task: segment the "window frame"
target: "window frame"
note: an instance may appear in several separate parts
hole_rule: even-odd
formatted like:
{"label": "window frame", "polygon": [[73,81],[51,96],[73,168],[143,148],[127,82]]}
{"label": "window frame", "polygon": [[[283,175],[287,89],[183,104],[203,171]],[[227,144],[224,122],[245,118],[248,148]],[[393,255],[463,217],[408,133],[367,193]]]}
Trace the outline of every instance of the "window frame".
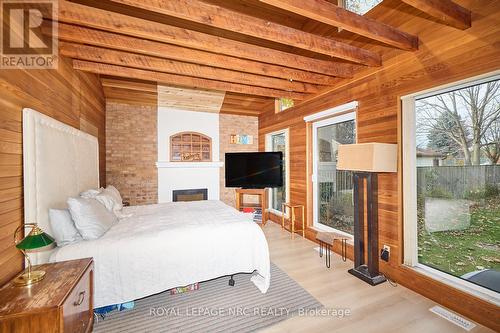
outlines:
{"label": "window frame", "polygon": [[[290,197],[290,168],[289,139],[289,128],[283,129],[268,133],[265,136],[265,152],[273,152],[272,141],[272,137],[276,135],[284,134],[285,136],[285,181],[285,188],[286,186],[285,195],[285,202],[288,202]],[[282,212],[273,208],[273,196],[271,192],[268,198],[268,212],[272,213],[281,217],[283,215]],[[286,212],[284,217],[288,218],[288,212]]]}
{"label": "window frame", "polygon": [[401,96],[401,122],[402,128],[401,133],[402,179],[402,194],[400,203],[403,211],[402,217],[403,235],[403,265],[431,278],[492,303],[500,304],[500,294],[496,292],[447,273],[418,262],[417,199],[416,145],[416,115],[415,104],[416,100],[433,96],[496,80],[500,80],[500,70],[492,72],[453,82],[422,91],[403,96]]}
{"label": "window frame", "polygon": [[285,98],[282,98],[275,98],[275,113],[280,113],[292,108],[295,106],[295,100],[294,100],[290,98],[286,98],[287,99],[291,100],[293,104],[292,106],[285,108],[283,108],[282,100]]}
{"label": "window frame", "polygon": [[312,168],[313,172],[312,177],[312,211],[313,222],[312,226],[317,230],[336,233],[353,239],[354,236],[346,232],[320,223],[318,213],[318,191],[317,170],[319,161],[317,157],[317,139],[318,141],[317,132],[318,128],[349,121],[354,121],[355,125],[355,143],[358,143],[357,119],[357,102],[353,102],[356,106],[350,109],[351,103],[345,104],[347,110],[343,110],[338,114],[332,113],[329,118],[317,120],[312,122]]}

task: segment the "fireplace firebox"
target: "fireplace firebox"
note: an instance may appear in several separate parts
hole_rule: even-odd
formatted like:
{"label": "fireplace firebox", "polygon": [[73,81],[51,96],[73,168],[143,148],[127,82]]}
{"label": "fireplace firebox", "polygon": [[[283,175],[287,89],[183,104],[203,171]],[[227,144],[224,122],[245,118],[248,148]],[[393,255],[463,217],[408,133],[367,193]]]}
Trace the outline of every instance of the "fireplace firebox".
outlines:
{"label": "fireplace firebox", "polygon": [[187,189],[185,190],[173,190],[172,192],[173,196],[173,200],[174,202],[181,201],[192,201],[207,200],[208,198],[208,189]]}

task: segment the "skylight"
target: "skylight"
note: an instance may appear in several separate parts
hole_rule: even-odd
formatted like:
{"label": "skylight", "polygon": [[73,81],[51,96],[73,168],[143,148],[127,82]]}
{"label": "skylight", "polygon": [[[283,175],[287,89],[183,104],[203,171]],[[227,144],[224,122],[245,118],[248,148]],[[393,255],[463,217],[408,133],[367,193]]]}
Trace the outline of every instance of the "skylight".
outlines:
{"label": "skylight", "polygon": [[354,12],[358,14],[363,15],[377,5],[383,1],[381,0],[342,0],[343,6],[346,9],[350,11]]}

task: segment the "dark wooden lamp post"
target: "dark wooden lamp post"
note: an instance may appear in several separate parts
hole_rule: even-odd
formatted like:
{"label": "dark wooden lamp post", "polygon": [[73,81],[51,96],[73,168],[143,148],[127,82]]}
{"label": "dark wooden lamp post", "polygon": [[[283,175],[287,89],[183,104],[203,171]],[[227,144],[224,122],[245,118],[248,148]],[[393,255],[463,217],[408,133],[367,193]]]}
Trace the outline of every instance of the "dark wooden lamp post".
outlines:
{"label": "dark wooden lamp post", "polygon": [[[397,172],[397,145],[393,144],[371,143],[360,144],[340,145],[338,151],[337,170],[347,170],[354,171],[353,178],[354,188],[353,192],[354,204],[354,268],[348,271],[353,275],[372,285],[376,285],[386,281],[385,277],[379,273],[378,222],[378,173]],[[367,262],[365,263],[365,210],[366,208],[367,252]],[[365,182],[366,184],[366,204],[365,201]]]}

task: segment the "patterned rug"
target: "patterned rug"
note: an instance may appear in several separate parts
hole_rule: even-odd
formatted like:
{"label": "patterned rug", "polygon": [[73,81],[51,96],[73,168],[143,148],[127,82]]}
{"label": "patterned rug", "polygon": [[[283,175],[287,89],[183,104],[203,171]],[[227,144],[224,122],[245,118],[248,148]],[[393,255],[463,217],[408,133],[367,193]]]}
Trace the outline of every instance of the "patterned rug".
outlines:
{"label": "patterned rug", "polygon": [[271,263],[271,281],[269,291],[263,295],[250,280],[251,274],[238,274],[234,276],[235,287],[228,286],[229,277],[224,277],[200,283],[200,289],[176,295],[165,292],[135,301],[135,309],[124,311],[115,311],[110,313],[103,319],[99,317],[94,324],[94,332],[100,333],[111,332],[253,332],[309,310],[316,309],[323,307],[319,302],[284,272]]}

